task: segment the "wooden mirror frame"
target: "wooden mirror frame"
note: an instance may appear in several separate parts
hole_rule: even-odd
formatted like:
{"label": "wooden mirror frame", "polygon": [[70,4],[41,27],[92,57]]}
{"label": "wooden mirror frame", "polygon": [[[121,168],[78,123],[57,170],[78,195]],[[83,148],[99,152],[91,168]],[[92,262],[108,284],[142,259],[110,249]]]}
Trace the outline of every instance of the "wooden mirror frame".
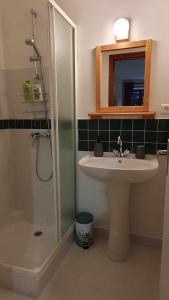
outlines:
{"label": "wooden mirror frame", "polygon": [[[152,40],[144,40],[140,41],[126,42],[109,45],[105,45],[96,47],[96,114],[100,114],[105,113],[112,114],[133,113],[131,114],[138,113],[144,113],[142,114],[149,112],[149,98],[150,84],[151,62],[151,58]],[[144,104],[141,106],[119,106],[101,107],[101,91],[102,71],[102,53],[110,51],[122,50],[127,49],[137,49],[145,47],[145,67],[144,88]]]}

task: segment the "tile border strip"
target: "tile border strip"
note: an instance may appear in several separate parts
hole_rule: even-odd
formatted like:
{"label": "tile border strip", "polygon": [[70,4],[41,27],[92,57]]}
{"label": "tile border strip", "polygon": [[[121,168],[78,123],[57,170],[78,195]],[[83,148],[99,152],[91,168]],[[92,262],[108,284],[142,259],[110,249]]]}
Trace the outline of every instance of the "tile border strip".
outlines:
{"label": "tile border strip", "polygon": [[[48,128],[46,120],[42,119],[8,119],[2,119],[4,120],[0,120],[0,130],[9,129],[46,129]],[[49,120],[49,126],[51,130],[51,120]]]}
{"label": "tile border strip", "polygon": [[120,134],[122,136],[124,147],[128,149],[134,153],[137,145],[145,145],[146,153],[149,154],[156,154],[158,149],[167,149],[167,141],[169,138],[169,119],[157,119],[153,120],[147,119],[100,119],[78,119],[78,137],[79,151],[93,151],[94,145],[97,139],[98,134],[104,146],[104,152],[110,152],[117,147],[117,138]]}

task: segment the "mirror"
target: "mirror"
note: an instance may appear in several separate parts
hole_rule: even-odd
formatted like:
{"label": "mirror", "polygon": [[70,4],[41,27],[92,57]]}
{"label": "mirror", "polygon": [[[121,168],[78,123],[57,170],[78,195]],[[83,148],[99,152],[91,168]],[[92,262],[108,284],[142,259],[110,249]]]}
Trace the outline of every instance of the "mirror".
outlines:
{"label": "mirror", "polygon": [[96,104],[97,112],[121,112],[148,111],[149,107],[149,91],[150,73],[151,51],[152,40],[147,40],[145,41],[129,42],[118,43],[113,45],[101,46],[96,48]]}
{"label": "mirror", "polygon": [[132,52],[116,54],[107,52],[104,52],[102,56],[102,93],[101,102],[102,106],[142,106],[144,97],[144,84],[145,62],[145,51],[138,52]]}

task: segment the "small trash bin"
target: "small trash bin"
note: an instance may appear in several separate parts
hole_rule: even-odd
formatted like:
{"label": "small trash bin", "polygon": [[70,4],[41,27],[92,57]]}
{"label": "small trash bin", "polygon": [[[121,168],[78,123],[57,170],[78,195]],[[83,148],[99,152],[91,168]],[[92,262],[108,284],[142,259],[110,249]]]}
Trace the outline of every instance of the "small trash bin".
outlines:
{"label": "small trash bin", "polygon": [[76,215],[76,241],[77,245],[85,249],[88,249],[93,243],[93,229],[92,231],[93,223],[93,219],[94,219],[92,214],[85,212],[81,212]]}

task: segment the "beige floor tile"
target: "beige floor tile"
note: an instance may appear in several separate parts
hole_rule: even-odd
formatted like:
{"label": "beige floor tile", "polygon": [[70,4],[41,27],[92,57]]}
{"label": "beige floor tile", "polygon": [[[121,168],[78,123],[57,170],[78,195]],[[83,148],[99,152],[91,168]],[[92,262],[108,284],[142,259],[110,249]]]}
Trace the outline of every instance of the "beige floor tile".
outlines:
{"label": "beige floor tile", "polygon": [[[137,245],[132,246],[129,258],[126,262],[120,263],[116,263],[109,261],[106,255],[106,240],[100,238],[90,250],[84,250],[74,245],[72,247],[56,273],[38,300],[96,300],[146,300],[158,300],[158,290],[160,271],[160,250],[154,248]],[[29,298],[25,298],[7,291],[8,296],[3,289],[4,297],[1,297],[1,289],[0,291],[0,300],[32,300]]]}
{"label": "beige floor tile", "polygon": [[21,295],[19,295],[11,291],[1,288],[0,289],[0,300],[33,300],[32,298]]}
{"label": "beige floor tile", "polygon": [[157,249],[139,246],[133,246],[129,258],[127,262],[121,263],[114,263],[108,260],[106,253],[106,240],[100,240],[89,250],[83,250],[74,245],[67,256],[50,284],[42,294],[39,300],[55,299],[58,300],[86,300],[84,299],[93,300],[95,299],[100,300],[106,299],[123,300],[158,300],[158,289],[160,269],[160,251]]}

